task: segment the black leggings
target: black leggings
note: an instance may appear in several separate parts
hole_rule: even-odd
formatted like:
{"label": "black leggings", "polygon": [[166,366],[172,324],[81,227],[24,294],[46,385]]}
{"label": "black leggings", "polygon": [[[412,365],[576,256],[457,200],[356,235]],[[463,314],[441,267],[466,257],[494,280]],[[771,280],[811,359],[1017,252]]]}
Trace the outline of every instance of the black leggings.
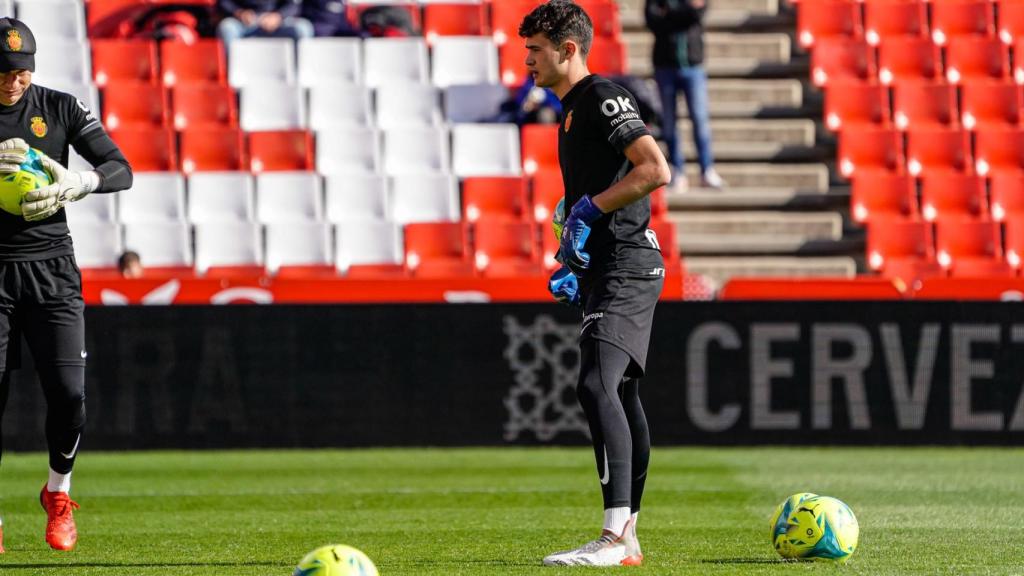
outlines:
{"label": "black leggings", "polygon": [[630,506],[632,512],[639,511],[650,459],[650,437],[645,415],[639,397],[639,379],[624,377],[632,358],[622,349],[603,341],[587,339],[581,342],[581,366],[577,395],[588,421],[594,446],[598,474],[601,481],[605,509]]}

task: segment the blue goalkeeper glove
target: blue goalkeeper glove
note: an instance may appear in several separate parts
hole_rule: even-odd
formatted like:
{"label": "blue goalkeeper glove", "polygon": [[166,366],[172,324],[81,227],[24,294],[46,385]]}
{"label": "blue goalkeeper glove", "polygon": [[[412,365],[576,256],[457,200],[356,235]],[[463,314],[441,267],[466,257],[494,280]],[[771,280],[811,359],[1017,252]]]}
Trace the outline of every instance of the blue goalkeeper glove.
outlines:
{"label": "blue goalkeeper glove", "polygon": [[575,203],[565,221],[560,244],[560,253],[563,263],[575,274],[579,275],[590,266],[590,254],[583,250],[591,231],[590,225],[605,214],[594,204],[589,196],[584,195],[580,200]]}
{"label": "blue goalkeeper glove", "polygon": [[567,305],[576,306],[580,303],[579,287],[577,278],[567,267],[563,266],[554,273],[549,280],[548,287],[556,301]]}

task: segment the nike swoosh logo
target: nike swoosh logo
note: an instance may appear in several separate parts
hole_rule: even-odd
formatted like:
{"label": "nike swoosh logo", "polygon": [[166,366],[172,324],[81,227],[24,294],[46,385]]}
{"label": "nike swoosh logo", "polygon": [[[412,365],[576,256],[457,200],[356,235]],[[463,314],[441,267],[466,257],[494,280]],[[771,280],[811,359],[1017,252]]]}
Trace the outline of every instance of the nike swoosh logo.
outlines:
{"label": "nike swoosh logo", "polygon": [[70,453],[60,453],[64,458],[69,459],[73,458],[76,453],[80,442],[81,434],[79,434],[76,439],[76,441],[74,446]]}
{"label": "nike swoosh logo", "polygon": [[80,355],[82,356],[80,357],[84,359],[88,357],[86,356],[88,355],[86,351],[84,350],[82,350]]}
{"label": "nike swoosh logo", "polygon": [[610,476],[608,461],[607,450],[606,446],[604,446],[604,470],[603,475],[600,479],[600,483],[605,486],[609,482]]}

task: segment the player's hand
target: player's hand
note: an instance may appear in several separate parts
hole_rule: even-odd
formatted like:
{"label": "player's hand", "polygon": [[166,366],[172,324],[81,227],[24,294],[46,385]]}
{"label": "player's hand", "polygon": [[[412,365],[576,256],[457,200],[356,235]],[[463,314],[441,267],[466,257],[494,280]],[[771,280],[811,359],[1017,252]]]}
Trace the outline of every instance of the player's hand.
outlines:
{"label": "player's hand", "polygon": [[560,253],[563,263],[575,274],[579,275],[590,266],[590,254],[583,249],[591,232],[591,225],[604,214],[592,201],[589,196],[584,195],[572,208],[564,224],[560,246]]}
{"label": "player's hand", "polygon": [[10,173],[17,172],[21,169],[20,166],[25,161],[30,148],[28,144],[21,138],[11,138],[0,142],[0,173]]}
{"label": "player's hand", "polygon": [[580,301],[578,279],[565,265],[552,274],[549,280],[548,287],[556,301],[565,304],[575,306],[579,305]]}
{"label": "player's hand", "polygon": [[99,187],[99,176],[94,172],[90,171],[84,172],[70,171],[60,164],[47,156],[42,156],[41,161],[44,170],[50,174],[53,183],[49,185],[26,193],[22,203],[22,209],[23,217],[28,221],[42,220],[51,216],[68,203],[82,198]]}

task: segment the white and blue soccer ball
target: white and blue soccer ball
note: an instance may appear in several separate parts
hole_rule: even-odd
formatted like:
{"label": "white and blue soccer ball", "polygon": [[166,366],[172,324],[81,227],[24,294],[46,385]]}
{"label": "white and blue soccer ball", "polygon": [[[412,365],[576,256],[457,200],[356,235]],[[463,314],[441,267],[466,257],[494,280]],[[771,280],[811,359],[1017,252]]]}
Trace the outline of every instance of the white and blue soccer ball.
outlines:
{"label": "white and blue soccer ball", "polygon": [[778,506],[771,522],[771,535],[773,546],[782,557],[788,559],[810,559],[836,561],[846,561],[858,547],[859,527],[856,517],[848,506],[836,498],[808,493],[798,493],[788,498]]}

